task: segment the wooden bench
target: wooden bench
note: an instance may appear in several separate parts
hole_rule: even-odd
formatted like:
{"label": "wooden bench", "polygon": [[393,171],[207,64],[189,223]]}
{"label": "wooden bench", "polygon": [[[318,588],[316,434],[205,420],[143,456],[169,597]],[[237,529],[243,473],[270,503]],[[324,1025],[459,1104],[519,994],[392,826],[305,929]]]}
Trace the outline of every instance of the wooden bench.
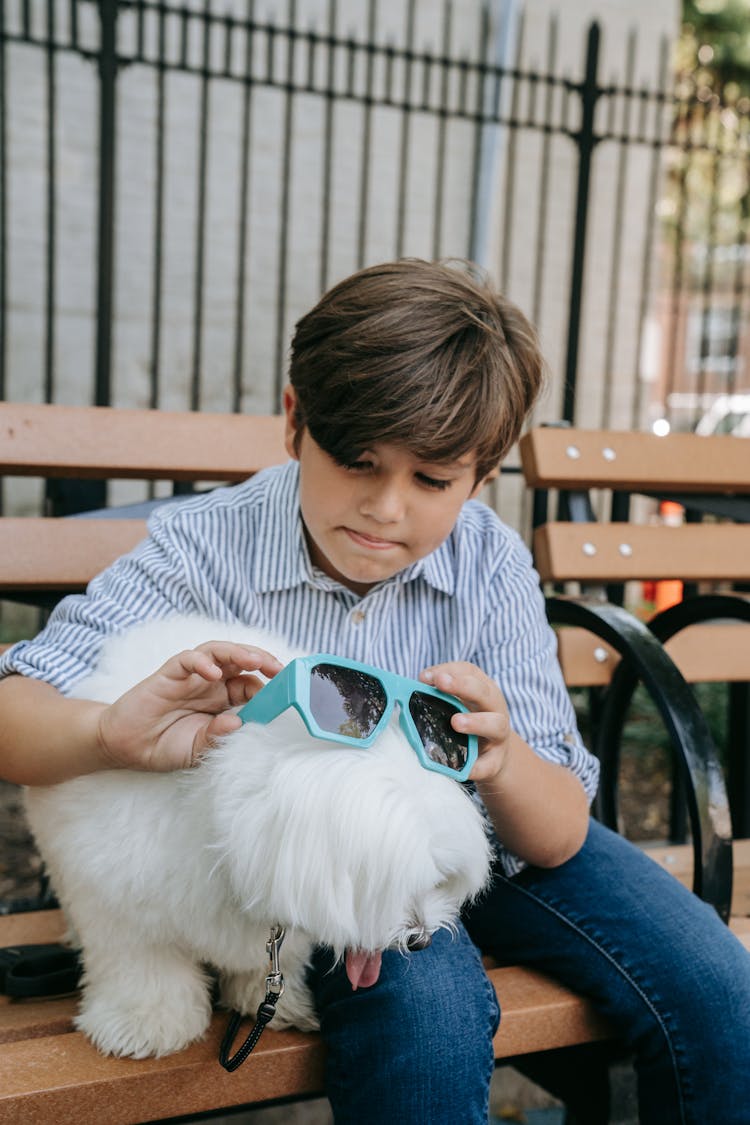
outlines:
{"label": "wooden bench", "polygon": [[[541,577],[551,590],[547,601],[550,620],[559,627],[559,654],[568,685],[607,686],[595,733],[595,749],[602,762],[599,810],[604,822],[617,826],[617,780],[623,724],[639,673],[636,658],[617,642],[620,630],[637,646],[659,638],[687,681],[729,683],[733,726],[725,752],[730,798],[729,808],[715,756],[686,755],[676,773],[678,799],[687,807],[697,871],[705,865],[694,887],[727,915],[731,890],[729,855],[730,809],[735,838],[750,836],[750,732],[747,685],[750,680],[750,600],[734,586],[750,584],[750,443],[736,438],[677,434],[664,437],[641,433],[578,430],[556,426],[535,428],[521,439],[520,452],[525,479],[535,490],[533,551]],[[613,595],[620,600],[626,584],[645,580],[683,582],[686,596],[673,606],[648,618],[647,628],[607,600]],[[685,685],[663,678],[659,706],[666,725],[679,721]],[[685,521],[674,527],[658,518],[659,505],[664,501],[678,502],[685,513]],[[634,518],[635,496],[648,497],[650,504],[641,504],[641,523]],[[673,815],[673,836],[683,836],[684,819]],[[558,518],[550,518],[550,495],[557,492]],[[697,741],[706,746],[711,739],[704,724]]]}
{"label": "wooden bench", "polygon": [[[0,997],[0,1123],[54,1122],[58,1125],[126,1125],[316,1094],[322,1091],[322,1046],[318,1035],[268,1030],[246,1064],[228,1075],[217,1062],[218,1044],[227,1016],[217,1012],[206,1040],[166,1059],[137,1061],[103,1058],[71,1024],[76,997],[19,1001]],[[0,474],[53,478],[236,481],[285,458],[280,418],[161,413],[141,411],[0,404]],[[105,518],[67,520],[47,517],[0,519],[0,596],[48,602],[62,593],[82,589],[93,575],[140,540],[146,528],[142,518],[121,519],[111,513]],[[521,967],[496,967],[488,963],[488,973],[500,999],[504,1016],[493,1046],[498,1060],[609,1038],[609,1029],[584,1000],[540,974]],[[64,927],[58,910],[0,916],[0,946],[58,940]],[[735,929],[750,949],[750,886],[743,878],[735,883]],[[657,860],[688,884],[692,879],[692,851],[684,847],[659,851]],[[734,862],[741,871],[750,868],[744,843]]]}

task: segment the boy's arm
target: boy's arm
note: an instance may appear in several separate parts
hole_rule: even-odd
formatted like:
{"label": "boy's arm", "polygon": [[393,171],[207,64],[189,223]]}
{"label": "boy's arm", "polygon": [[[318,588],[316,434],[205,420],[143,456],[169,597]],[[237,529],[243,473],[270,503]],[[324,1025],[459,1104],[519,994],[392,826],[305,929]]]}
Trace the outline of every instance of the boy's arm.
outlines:
{"label": "boy's arm", "polygon": [[462,699],[471,712],[454,716],[453,725],[458,730],[477,735],[480,740],[479,756],[470,776],[486,808],[499,839],[508,850],[529,864],[544,867],[556,867],[577,853],[585,839],[589,818],[589,800],[581,783],[571,770],[536,754],[511,727],[506,703],[498,686],[476,666],[466,663],[438,665],[423,672],[422,679]]}
{"label": "boy's arm", "polygon": [[105,705],[89,701],[68,699],[47,683],[14,674],[0,682],[0,777],[17,784],[38,785],[49,784],[103,768],[103,760],[97,737],[98,716]]}
{"label": "boy's arm", "polygon": [[171,658],[162,667],[111,704],[67,698],[47,683],[13,675],[0,683],[0,776],[12,782],[30,785],[52,784],[101,769],[124,768],[161,771],[190,767],[213,740],[237,728],[241,722],[228,708],[240,705],[253,695],[261,683],[252,673],[258,671],[270,678],[281,668],[277,659],[261,649],[224,642],[209,642]]}

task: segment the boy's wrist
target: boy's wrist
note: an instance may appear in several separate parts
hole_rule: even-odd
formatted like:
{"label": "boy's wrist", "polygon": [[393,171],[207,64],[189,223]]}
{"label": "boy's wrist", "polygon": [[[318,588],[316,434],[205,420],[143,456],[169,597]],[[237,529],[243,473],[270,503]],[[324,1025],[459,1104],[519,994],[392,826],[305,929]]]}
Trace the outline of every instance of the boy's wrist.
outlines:
{"label": "boy's wrist", "polygon": [[84,743],[91,750],[89,767],[81,772],[97,772],[103,770],[122,768],[122,764],[113,756],[107,745],[103,722],[110,705],[89,700],[83,720],[89,725],[89,734]]}

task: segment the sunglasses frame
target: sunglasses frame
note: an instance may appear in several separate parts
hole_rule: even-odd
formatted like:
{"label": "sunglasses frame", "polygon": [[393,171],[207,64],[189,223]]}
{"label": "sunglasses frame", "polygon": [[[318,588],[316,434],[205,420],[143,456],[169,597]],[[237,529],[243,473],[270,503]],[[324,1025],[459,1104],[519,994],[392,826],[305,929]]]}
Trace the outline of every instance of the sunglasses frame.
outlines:
{"label": "sunglasses frame", "polygon": [[[457,698],[432,686],[365,663],[323,653],[294,659],[266,683],[260,691],[239,710],[238,715],[242,722],[256,722],[262,725],[269,723],[289,707],[295,708],[313,737],[350,746],[365,748],[371,746],[391,718],[395,704],[399,703],[399,719],[401,728],[425,769],[443,774],[459,781],[466,781],[478,755],[477,735],[455,732],[457,736],[467,738],[467,759],[460,771],[436,762],[428,756],[409,709],[409,701],[414,691],[449,702],[458,712],[468,713],[469,709]],[[323,730],[313,716],[310,704],[310,685],[312,669],[319,664],[328,664],[368,674],[379,682],[385,691],[386,699],[384,712],[370,734],[362,739]]]}

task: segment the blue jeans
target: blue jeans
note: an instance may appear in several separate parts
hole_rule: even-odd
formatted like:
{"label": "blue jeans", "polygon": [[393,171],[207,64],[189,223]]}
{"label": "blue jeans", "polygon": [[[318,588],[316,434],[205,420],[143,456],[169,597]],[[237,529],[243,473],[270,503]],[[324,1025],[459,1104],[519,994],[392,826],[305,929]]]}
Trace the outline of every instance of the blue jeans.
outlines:
{"label": "blue jeans", "polygon": [[[479,949],[505,962],[536,966],[589,997],[616,1027],[621,1041],[635,1056],[641,1125],[746,1125],[750,1120],[750,956],[713,911],[628,842],[592,820],[586,842],[577,856],[556,869],[529,868],[511,880],[496,872],[489,891],[467,913],[456,937],[440,931],[428,949],[407,955],[384,953],[380,978],[375,986],[353,992],[342,968],[331,969],[329,954],[320,949],[310,972],[327,1050],[327,1089],[337,1125],[486,1125],[493,1060],[491,1041],[499,1015],[493,991],[482,968]],[[565,1066],[554,1068],[555,1051],[541,1058],[540,1078],[549,1062],[550,1089],[565,1096],[564,1076],[586,1096],[586,1069],[576,1076],[573,1052]]]}

